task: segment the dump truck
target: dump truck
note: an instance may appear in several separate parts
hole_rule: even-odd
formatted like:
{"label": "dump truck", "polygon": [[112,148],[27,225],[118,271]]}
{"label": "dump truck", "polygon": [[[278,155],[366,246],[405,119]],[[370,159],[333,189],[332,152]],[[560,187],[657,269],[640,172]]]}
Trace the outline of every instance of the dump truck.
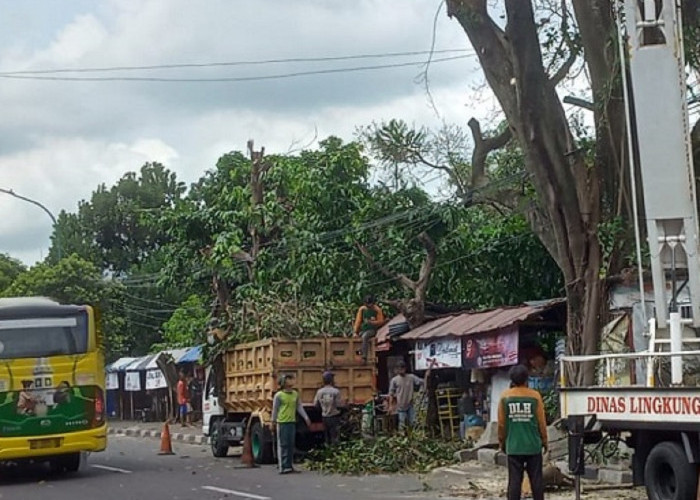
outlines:
{"label": "dump truck", "polygon": [[376,380],[374,352],[371,352],[366,364],[358,353],[361,346],[361,339],[341,337],[321,337],[298,340],[275,338],[240,344],[228,350],[208,368],[203,396],[203,433],[209,440],[214,457],[226,457],[229,447],[240,445],[249,431],[252,453],[257,464],[274,463],[276,452],[273,427],[271,421],[273,398],[278,389],[279,375],[292,374],[296,379],[295,387],[312,422],[309,428],[299,417],[297,425],[297,448],[304,452],[323,442],[323,426],[320,410],[313,406],[314,394],[323,385],[322,378],[324,371],[329,370],[335,374],[335,386],[340,390],[342,401],[350,408],[363,406],[376,395]]}

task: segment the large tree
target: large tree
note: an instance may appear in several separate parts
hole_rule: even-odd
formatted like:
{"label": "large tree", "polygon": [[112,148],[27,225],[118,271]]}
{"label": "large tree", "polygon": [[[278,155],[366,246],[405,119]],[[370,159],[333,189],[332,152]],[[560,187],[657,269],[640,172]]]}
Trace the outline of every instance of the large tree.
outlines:
{"label": "large tree", "polygon": [[25,269],[25,266],[18,260],[13,258],[6,254],[0,253],[0,293],[1,295]]}
{"label": "large tree", "polygon": [[110,360],[128,352],[133,339],[129,338],[129,332],[125,330],[125,322],[119,307],[124,289],[119,283],[103,278],[100,271],[94,264],[74,254],[64,257],[58,264],[40,263],[18,275],[11,285],[2,292],[0,296],[45,296],[62,303],[89,304],[99,309],[102,320],[102,330],[105,336],[106,355]]}
{"label": "large tree", "polygon": [[[599,332],[605,309],[606,273],[615,272],[622,266],[620,245],[614,248],[614,255],[604,255],[599,236],[600,228],[614,219],[631,220],[627,160],[629,155],[624,146],[625,121],[619,74],[620,67],[616,43],[617,37],[613,6],[611,0],[574,0],[557,3],[528,0],[505,0],[497,6],[505,11],[505,25],[496,21],[485,0],[447,0],[448,15],[458,21],[476,52],[487,82],[500,104],[511,134],[522,152],[524,168],[530,173],[536,196],[526,210],[533,228],[562,271],[568,303],[569,352],[581,354],[597,353]],[[577,141],[556,89],[574,63],[580,46],[582,48],[592,93],[596,138],[591,156]],[[563,52],[543,52],[543,36],[539,29],[550,21],[553,11],[561,20],[559,36],[564,43],[558,46]],[[587,368],[576,375],[578,383],[590,383],[594,372]],[[692,5],[697,13],[697,1],[687,1],[686,6]]]}

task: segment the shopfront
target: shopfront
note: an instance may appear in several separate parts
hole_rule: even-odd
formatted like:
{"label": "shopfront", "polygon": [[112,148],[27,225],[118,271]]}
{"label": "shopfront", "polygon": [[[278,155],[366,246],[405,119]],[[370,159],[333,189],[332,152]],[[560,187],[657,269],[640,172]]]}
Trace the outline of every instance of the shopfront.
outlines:
{"label": "shopfront", "polygon": [[[432,365],[430,390],[434,391],[433,403],[437,414],[435,423],[445,438],[457,437],[466,412],[474,413],[471,422],[484,423],[497,420],[497,405],[503,391],[509,387],[508,373],[511,367],[519,363],[525,364],[531,371],[530,386],[546,394],[554,385],[557,353],[563,351],[566,306],[564,300],[553,300],[519,306],[456,314],[434,319],[390,341],[378,332],[378,345],[383,347],[384,354],[380,356],[380,380],[388,380],[391,376],[389,363],[381,364],[381,360],[405,359],[416,374],[421,375]],[[389,373],[381,374],[383,369]]]}

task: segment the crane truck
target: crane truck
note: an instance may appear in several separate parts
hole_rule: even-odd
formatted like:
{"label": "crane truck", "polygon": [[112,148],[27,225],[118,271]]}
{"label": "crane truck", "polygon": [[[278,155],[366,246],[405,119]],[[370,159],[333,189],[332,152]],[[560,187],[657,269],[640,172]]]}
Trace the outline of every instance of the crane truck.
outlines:
{"label": "crane truck", "polygon": [[[651,500],[689,500],[696,499],[700,458],[700,387],[692,380],[700,367],[700,249],[698,238],[698,216],[689,122],[680,2],[676,0],[619,0],[618,25],[621,59],[629,64],[623,70],[629,149],[635,152],[642,184],[653,293],[653,307],[646,308],[643,274],[640,269],[640,307],[648,348],[628,353],[561,357],[560,405],[569,431],[569,469],[579,477],[583,472],[584,443],[595,441],[596,437],[614,435],[624,439],[633,452],[632,473],[634,485],[645,485]],[[597,386],[575,387],[568,385],[567,369],[583,363],[596,363],[603,374]],[[633,362],[639,383],[616,384],[616,365],[620,362]],[[640,228],[636,227],[638,258],[640,262]],[[632,161],[632,183],[635,178],[635,165]],[[681,291],[686,299],[680,301]]]}

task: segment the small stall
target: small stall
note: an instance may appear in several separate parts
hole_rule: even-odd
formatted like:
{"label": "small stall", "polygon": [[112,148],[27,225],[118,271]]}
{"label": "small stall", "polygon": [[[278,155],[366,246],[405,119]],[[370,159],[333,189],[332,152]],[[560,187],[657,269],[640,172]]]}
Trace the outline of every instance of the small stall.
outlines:
{"label": "small stall", "polygon": [[531,370],[530,386],[546,393],[554,384],[557,352],[561,351],[566,321],[566,304],[564,299],[554,299],[549,301],[531,302],[518,306],[497,308],[483,311],[454,313],[431,319],[422,325],[402,334],[392,334],[405,319],[400,315],[394,318],[377,333],[377,344],[380,388],[386,391],[393,372],[390,365],[400,358],[411,364],[414,372],[423,372],[432,365],[431,389],[433,392],[434,419],[427,424],[438,427],[445,439],[452,439],[463,433],[468,420],[473,423],[491,422],[497,420],[497,405],[503,391],[509,387],[508,371],[514,364],[523,363]]}
{"label": "small stall", "polygon": [[183,370],[190,379],[191,398],[195,412],[201,412],[201,393],[198,389],[198,381],[203,379],[203,368],[200,363],[202,351],[200,346],[167,350],[140,357],[124,357],[106,366],[107,409],[109,417],[127,418],[148,421],[161,421],[174,414],[175,408],[166,378],[158,364],[158,360],[167,359],[179,369]]}
{"label": "small stall", "polygon": [[138,358],[130,357],[123,357],[106,366],[106,405],[107,415],[111,417],[118,417],[122,420],[128,412],[125,413],[124,402],[124,386],[125,368],[134,362]]}

